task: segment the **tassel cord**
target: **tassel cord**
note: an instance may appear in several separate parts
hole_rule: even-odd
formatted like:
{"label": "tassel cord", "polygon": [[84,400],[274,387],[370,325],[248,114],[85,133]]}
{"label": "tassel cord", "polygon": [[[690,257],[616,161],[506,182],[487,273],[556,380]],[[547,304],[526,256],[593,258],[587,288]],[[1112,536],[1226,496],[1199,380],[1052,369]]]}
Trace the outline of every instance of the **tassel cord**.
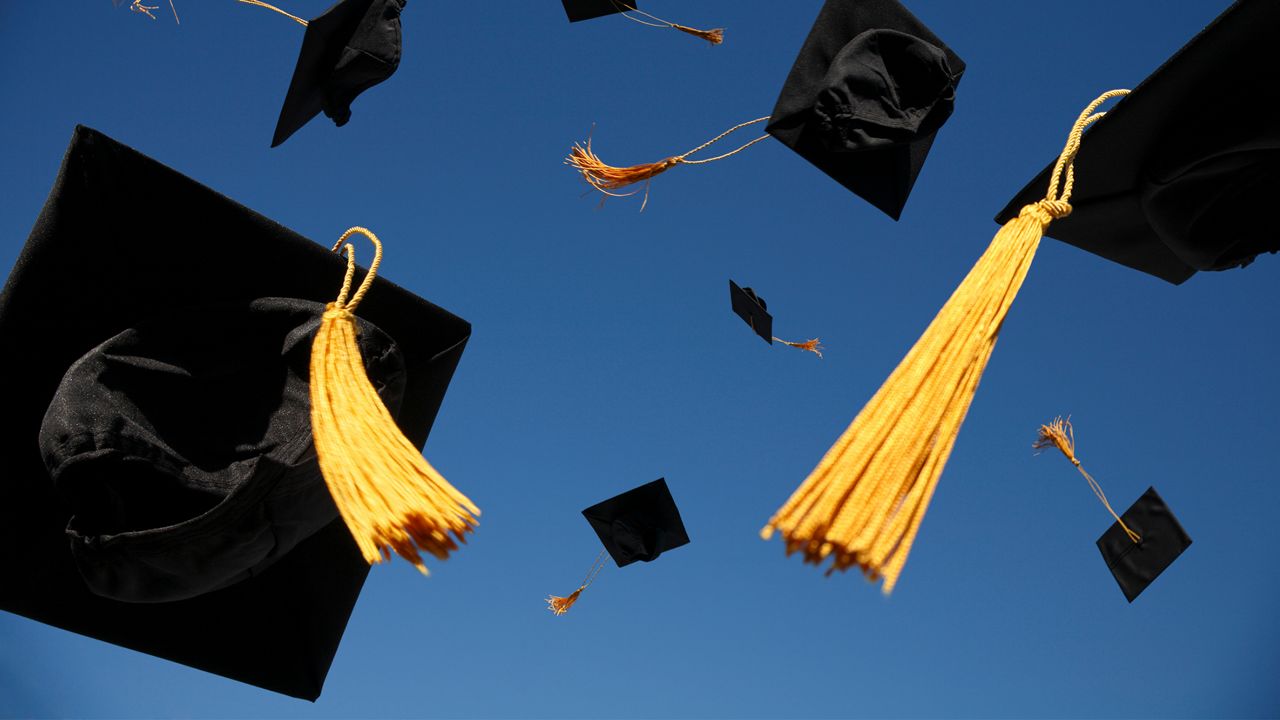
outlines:
{"label": "tassel cord", "polygon": [[[704,39],[714,45],[720,45],[723,41],[723,27],[710,30],[702,30],[670,22],[638,9],[632,5],[616,0],[611,1],[620,14],[630,20],[645,26],[666,29],[675,29]],[[631,15],[630,12],[649,18],[652,22],[645,21]]]}
{"label": "tassel cord", "polygon": [[1070,461],[1085,479],[1095,495],[1134,544],[1141,542],[1141,536],[1128,527],[1111,506],[1100,485],[1083,467],[1081,461],[1076,457],[1074,431],[1069,417],[1065,420],[1058,416],[1049,424],[1040,426],[1037,439],[1032,446],[1038,452],[1046,448],[1055,447]]}
{"label": "tassel cord", "polygon": [[271,10],[295,21],[303,26],[308,26],[308,21],[285,11],[280,8],[261,0],[235,0],[238,2]]}
{"label": "tassel cord", "polygon": [[594,580],[596,576],[604,566],[604,559],[606,551],[602,550],[597,556],[592,566],[587,573],[582,584],[568,596],[563,597],[555,596],[549,596],[546,600],[549,609],[557,616],[564,615],[574,605],[581,594]]}

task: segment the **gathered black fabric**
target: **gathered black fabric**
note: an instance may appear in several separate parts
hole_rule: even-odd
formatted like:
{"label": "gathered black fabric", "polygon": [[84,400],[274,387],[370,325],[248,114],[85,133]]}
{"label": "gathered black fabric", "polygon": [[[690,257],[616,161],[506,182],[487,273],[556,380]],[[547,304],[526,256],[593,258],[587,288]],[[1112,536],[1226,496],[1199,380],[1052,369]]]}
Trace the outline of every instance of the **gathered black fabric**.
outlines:
{"label": "gathered black fabric", "polygon": [[[6,570],[0,586],[0,608],[44,623],[296,697],[317,698],[369,569],[344,522],[336,518],[303,540],[295,527],[292,549],[243,580],[184,599],[165,602],[123,602],[98,595],[85,581],[66,535],[74,507],[56,488],[41,453],[41,428],[71,366],[104,343],[183,308],[248,305],[266,298],[291,298],[318,304],[334,301],[348,266],[343,257],[92,129],[77,126],[52,191],[0,294],[0,376],[5,377],[6,432],[0,434],[0,563]],[[403,360],[404,385],[394,419],[415,447],[423,447],[470,335],[470,323],[384,278],[397,271],[393,248],[356,314],[393,340]],[[274,323],[282,337],[253,351],[278,372],[275,389],[254,400],[247,389],[225,388],[237,402],[252,402],[253,421],[234,428],[222,426],[229,407],[213,412],[212,402],[185,400],[165,409],[145,408],[155,427],[205,423],[207,432],[263,449],[271,458],[252,470],[253,486],[288,455],[262,441],[299,418],[269,428],[284,386],[300,389],[279,364],[286,336],[297,346],[289,358],[300,361],[304,319],[282,310],[283,315],[245,321]],[[223,356],[230,362],[245,323],[191,317],[190,331],[227,344]],[[194,445],[178,443],[177,454],[206,472],[215,469]],[[170,511],[174,518],[190,518],[210,501]],[[225,533],[231,543],[245,543],[233,525]],[[119,509],[101,507],[92,513],[117,518]],[[141,429],[117,430],[117,439]],[[172,443],[171,430],[163,430],[160,438]],[[85,423],[104,423],[105,418],[84,418]],[[164,382],[186,382],[171,374]]]}
{"label": "gathered black fabric", "polygon": [[940,127],[953,112],[956,90],[966,64],[897,0],[826,0],[781,90],[767,128],[769,133],[837,181],[890,216],[898,219]]}
{"label": "gathered black fabric", "polygon": [[340,0],[322,14],[308,22],[298,60],[274,133],[272,147],[278,146],[322,111],[339,127],[345,125],[351,117],[350,105],[358,95],[392,76],[398,68],[402,51],[401,16],[406,0]]}
{"label": "gathered black fabric", "polygon": [[[293,299],[268,298],[245,303],[189,309],[138,324],[96,346],[68,369],[40,426],[40,447],[51,478],[72,512],[66,529],[74,559],[90,590],[105,597],[128,602],[164,602],[188,598],[229,585],[261,572],[339,515],[318,467],[311,436],[308,372],[311,344],[324,312],[323,304]],[[404,361],[393,341],[369,322],[358,319],[359,342],[371,382],[393,414],[404,390]]]}
{"label": "gathered black fabric", "polygon": [[[1045,235],[1178,285],[1199,271],[1217,271],[1247,266],[1258,254],[1280,251],[1280,233],[1265,212],[1280,192],[1280,66],[1274,59],[1274,34],[1280,23],[1280,4],[1272,0],[1237,0],[1093,125],[1075,160],[1075,190],[1071,199],[1072,213],[1051,223]],[[1052,170],[1051,162],[995,216],[1001,224],[1016,216],[1023,206],[1044,197]]]}

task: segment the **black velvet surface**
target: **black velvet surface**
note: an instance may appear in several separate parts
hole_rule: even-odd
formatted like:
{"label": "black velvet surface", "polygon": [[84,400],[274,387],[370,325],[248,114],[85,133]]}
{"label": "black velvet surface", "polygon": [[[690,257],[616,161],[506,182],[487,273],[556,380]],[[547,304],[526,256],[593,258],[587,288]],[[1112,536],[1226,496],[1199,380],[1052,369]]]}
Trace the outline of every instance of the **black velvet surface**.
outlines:
{"label": "black velvet surface", "polygon": [[351,117],[350,105],[359,94],[389,78],[398,68],[402,48],[400,16],[406,0],[340,0],[320,15],[308,22],[298,59],[273,137],[272,147],[278,146],[322,111],[339,127],[345,125]]}
{"label": "black velvet surface", "polygon": [[[0,294],[0,374],[7,378],[4,398],[7,428],[0,438],[0,560],[7,572],[0,589],[0,608],[62,628],[297,697],[317,698],[368,569],[343,523],[335,520],[305,539],[264,571],[227,587],[184,600],[146,604],[115,601],[91,592],[78,569],[65,531],[74,509],[56,491],[40,451],[41,424],[70,366],[100,344],[171,309],[251,301],[275,297],[326,303],[335,298],[346,267],[345,259],[92,129],[77,127],[55,185]],[[414,445],[423,446],[471,330],[469,323],[379,277],[356,313],[393,338],[403,358],[405,383],[397,422]],[[140,196],[149,198],[143,211],[134,200]],[[383,268],[395,271],[394,253]]]}
{"label": "black velvet surface", "polygon": [[578,22],[621,12],[626,9],[638,9],[638,0],[562,0],[563,7],[570,22]]}
{"label": "black velvet surface", "polygon": [[1140,542],[1134,543],[1118,523],[1114,523],[1097,541],[1098,548],[1127,600],[1131,603],[1140,594],[1191,545],[1192,541],[1161,497],[1151,486],[1121,517],[1125,525],[1140,536]]}
{"label": "black velvet surface", "polygon": [[677,506],[663,477],[587,508],[581,512],[595,531],[606,549],[619,568],[637,561],[650,562],[664,552],[690,543]]}
{"label": "black velvet surface", "polygon": [[[1051,223],[1045,235],[1178,285],[1198,271],[1230,269],[1247,265],[1260,253],[1280,251],[1280,230],[1261,213],[1280,193],[1280,66],[1271,55],[1280,18],[1280,4],[1271,0],[1239,0],[1117,103],[1086,133],[1075,161],[1075,191],[1071,198],[1072,214]],[[995,218],[1002,223],[1017,215],[1021,207],[1045,196],[1052,169],[1052,161]]]}
{"label": "black velvet surface", "polygon": [[[126,602],[162,602],[196,597],[260,573],[339,515],[320,472],[311,437],[309,390],[310,347],[325,308],[318,302],[272,298],[249,302],[183,309],[143,322],[103,342],[70,366],[51,402],[40,429],[40,448],[54,485],[72,512],[67,528],[73,558],[92,593]],[[398,408],[404,387],[404,361],[392,340],[365,320],[357,319],[359,342],[370,379],[392,413]]]}
{"label": "black velvet surface", "polygon": [[767,311],[767,306],[763,298],[758,297],[751,287],[743,288],[738,286],[734,281],[729,280],[729,288],[732,310],[758,335],[768,343],[772,345],[772,317]]}
{"label": "black velvet surface", "polygon": [[766,131],[834,179],[893,218],[898,220],[939,129],[953,110],[956,89],[966,64],[897,0],[828,0],[823,6],[783,86]]}

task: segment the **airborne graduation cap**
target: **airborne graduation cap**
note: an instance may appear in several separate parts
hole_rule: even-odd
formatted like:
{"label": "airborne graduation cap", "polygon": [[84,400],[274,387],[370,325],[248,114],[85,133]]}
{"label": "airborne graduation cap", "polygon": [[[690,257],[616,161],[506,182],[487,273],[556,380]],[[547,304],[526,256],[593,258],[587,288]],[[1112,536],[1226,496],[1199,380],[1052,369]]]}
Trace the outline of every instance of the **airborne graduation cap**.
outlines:
{"label": "airborne graduation cap", "polygon": [[[351,262],[308,240],[92,129],[77,127],[56,182],[0,297],[0,372],[13,380],[5,398],[9,430],[0,435],[0,456],[8,467],[0,483],[0,556],[7,578],[0,586],[0,608],[61,628],[293,696],[316,699],[371,563],[397,552],[421,566],[415,546],[443,558],[453,541],[423,513],[408,524],[384,515],[383,535],[370,535],[361,501],[370,491],[411,498],[413,510],[452,491],[419,454],[470,333],[470,324],[370,272],[360,281]],[[474,524],[468,503],[448,501],[447,520],[457,538]],[[355,477],[363,467],[384,472],[383,456],[414,469],[373,480]]]}
{"label": "airborne graduation cap", "polygon": [[406,0],[340,0],[320,15],[309,22],[261,2],[249,2],[285,14],[306,27],[296,67],[282,107],[271,145],[275,148],[322,111],[339,127],[347,123],[351,115],[350,105],[359,94],[388,78],[397,70],[401,55],[401,14]]}
{"label": "airborne graduation cap", "polygon": [[702,30],[667,21],[638,9],[638,0],[561,0],[569,22],[574,23],[610,15],[617,14],[635,22],[652,27],[674,29],[706,40],[715,46],[723,42],[723,28]]}
{"label": "airborne graduation cap", "polygon": [[1085,470],[1075,451],[1076,444],[1073,427],[1069,419],[1057,418],[1049,424],[1040,426],[1038,439],[1032,445],[1037,451],[1052,447],[1057,448],[1077,469],[1115,521],[1096,542],[1104,560],[1127,600],[1131,602],[1182,554],[1192,541],[1160,495],[1151,487],[1121,516],[1115,512],[1098,482]]}
{"label": "airborne graduation cap", "polygon": [[740,287],[731,279],[729,285],[731,308],[755,333],[770,345],[775,341],[788,346],[814,353],[821,359],[823,348],[818,337],[804,342],[795,342],[783,340],[772,335],[772,316],[767,310],[767,303],[750,287]]}
{"label": "airborne graduation cap", "polygon": [[620,568],[638,561],[650,562],[666,551],[688,544],[689,539],[677,507],[664,478],[660,478],[584,509],[582,513],[598,536],[604,547],[580,587],[567,597],[552,596],[547,599],[549,607],[555,615],[563,615],[576,601],[603,566],[604,554],[608,554]]}
{"label": "airborne graduation cap", "polygon": [[[772,135],[842,185],[897,220],[940,128],[950,115],[965,63],[897,0],[828,0],[824,5],[789,74],[771,116],[744,122],[686,153],[653,163],[625,168],[608,167],[593,153],[590,142],[574,147],[567,162],[580,171],[586,182],[608,195],[681,164],[696,165],[727,158]],[[695,159],[691,157],[739,129],[767,121],[767,133],[730,152],[710,158]]]}
{"label": "airborne graduation cap", "polygon": [[[1046,235],[1175,284],[1202,270],[1223,270],[1248,265],[1259,253],[1280,251],[1280,234],[1264,210],[1280,196],[1280,70],[1273,47],[1280,24],[1280,4],[1271,0],[1239,0],[1148,77],[1094,127],[1077,160],[1077,191],[1072,199],[1073,212],[1053,224]],[[1044,187],[1052,168],[1045,168],[997,217],[997,222],[1009,219]]]}

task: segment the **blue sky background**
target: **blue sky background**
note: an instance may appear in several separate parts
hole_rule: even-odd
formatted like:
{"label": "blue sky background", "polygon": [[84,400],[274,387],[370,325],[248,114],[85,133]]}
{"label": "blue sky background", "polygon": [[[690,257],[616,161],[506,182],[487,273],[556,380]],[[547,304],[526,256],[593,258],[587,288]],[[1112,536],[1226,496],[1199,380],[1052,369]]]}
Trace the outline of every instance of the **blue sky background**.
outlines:
{"label": "blue sky background", "polygon": [[[897,590],[890,599],[856,575],[827,578],[756,534],[878,387],[991,239],[994,213],[1058,151],[1077,111],[1102,90],[1135,85],[1229,4],[1223,0],[910,1],[910,8],[968,62],[954,115],[942,130],[900,222],[893,222],[771,139],[721,164],[678,168],[655,180],[645,212],[636,198],[598,203],[561,159],[591,128],[603,159],[622,166],[680,153],[740,121],[768,114],[821,1],[646,0],[644,9],[690,25],[727,27],[723,47],[613,17],[569,26],[557,2],[408,2],[404,53],[399,73],[357,100],[346,128],[319,117],[277,150],[267,148],[303,32],[286,18],[226,0],[178,0],[180,27],[161,9],[155,22],[100,1],[0,3],[0,148],[0,267],[11,267],[46,196],[75,123],[95,127],[323,244],[355,223],[375,229],[389,246],[382,274],[474,323],[474,331],[425,452],[485,513],[473,543],[426,579],[401,562],[373,570],[317,704],[295,700],[0,613],[0,715],[100,717],[1184,717],[1280,715],[1280,585],[1276,466],[1280,257],[1174,286],[1047,240],[1014,307]],[[1132,605],[1125,602],[1093,543],[1112,521],[1064,458],[1030,451],[1039,422],[1073,414],[1080,456],[1120,510],[1155,484],[1196,543]],[[607,568],[568,616],[551,617],[542,598],[572,591],[600,547],[579,509],[663,475],[678,501],[693,542],[649,564]],[[779,337],[823,339],[826,359],[762,343],[728,309],[729,277],[767,298]],[[327,0],[281,0],[295,14],[315,16]]]}

